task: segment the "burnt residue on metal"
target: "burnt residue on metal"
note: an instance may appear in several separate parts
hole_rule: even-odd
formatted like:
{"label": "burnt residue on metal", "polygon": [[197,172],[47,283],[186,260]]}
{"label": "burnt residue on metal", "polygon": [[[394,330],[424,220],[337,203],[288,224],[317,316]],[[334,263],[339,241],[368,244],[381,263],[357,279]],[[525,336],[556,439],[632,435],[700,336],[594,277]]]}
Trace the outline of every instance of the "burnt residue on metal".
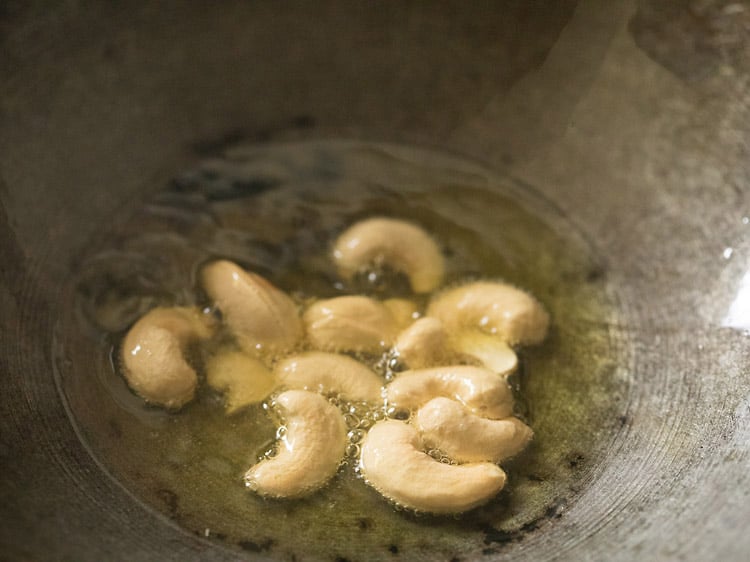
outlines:
{"label": "burnt residue on metal", "polygon": [[575,469],[579,467],[584,461],[585,457],[582,453],[576,452],[571,452],[567,457],[568,465],[571,469]]}
{"label": "burnt residue on metal", "polygon": [[193,172],[174,179],[170,184],[170,189],[175,192],[199,194],[208,202],[215,202],[228,201],[258,195],[279,185],[281,181],[270,177],[253,177],[227,178],[220,175],[213,169],[202,169],[197,174]]}
{"label": "burnt residue on metal", "polygon": [[517,530],[511,532],[500,530],[491,527],[483,529],[484,535],[484,543],[489,544],[498,543],[503,544],[522,540],[526,535],[536,530],[539,526],[540,520],[536,520],[527,523]]}
{"label": "burnt residue on metal", "polygon": [[[552,502],[545,511],[544,515],[523,525],[518,530],[508,531],[495,528],[491,526],[486,526],[481,529],[484,536],[484,544],[489,545],[496,544],[503,545],[520,541],[530,534],[536,531],[546,523],[552,520],[560,519],[569,502],[565,498],[561,498]],[[488,554],[488,549],[484,549],[481,553]],[[492,548],[493,554],[499,550]]]}
{"label": "burnt residue on metal", "polygon": [[239,547],[246,551],[255,553],[266,552],[270,550],[275,544],[275,541],[269,538],[259,542],[254,541],[250,540],[242,540],[237,543]]}
{"label": "burnt residue on metal", "polygon": [[310,114],[299,114],[286,121],[272,125],[255,129],[247,128],[237,128],[229,130],[216,137],[195,141],[190,146],[191,151],[197,155],[203,157],[219,156],[227,149],[240,143],[257,142],[267,142],[290,132],[310,130],[317,125],[317,120]]}
{"label": "burnt residue on metal", "polygon": [[369,518],[357,518],[356,522],[358,529],[364,532],[372,530],[374,527],[374,521]]}
{"label": "burnt residue on metal", "polygon": [[157,497],[163,502],[170,517],[174,519],[178,514],[178,497],[176,493],[171,490],[164,488],[162,488],[156,491]]}
{"label": "burnt residue on metal", "polygon": [[606,274],[606,268],[603,264],[599,264],[594,267],[590,269],[586,275],[586,281],[590,283],[596,283],[601,281],[605,278]]}
{"label": "burnt residue on metal", "polygon": [[114,419],[108,421],[109,435],[114,439],[118,440],[122,438],[122,429],[119,423]]}

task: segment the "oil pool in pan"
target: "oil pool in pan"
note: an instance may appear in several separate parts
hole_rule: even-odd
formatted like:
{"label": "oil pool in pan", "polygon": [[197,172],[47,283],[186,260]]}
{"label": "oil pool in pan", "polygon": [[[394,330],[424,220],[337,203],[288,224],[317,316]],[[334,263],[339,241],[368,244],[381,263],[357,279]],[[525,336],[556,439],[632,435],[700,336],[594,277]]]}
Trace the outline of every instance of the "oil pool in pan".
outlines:
{"label": "oil pool in pan", "polygon": [[[604,272],[584,239],[555,209],[515,182],[464,158],[414,147],[347,141],[319,141],[236,147],[182,175],[126,216],[113,218],[111,230],[100,235],[80,263],[67,322],[76,328],[64,330],[56,342],[64,393],[79,433],[102,466],[131,493],[191,532],[226,545],[280,559],[359,559],[401,556],[449,559],[498,552],[507,541],[523,540],[524,533],[562,515],[587,476],[587,458],[606,446],[610,430],[620,422],[612,413],[624,393],[616,376],[619,349],[606,328],[616,317]],[[520,349],[518,370],[511,378],[518,414],[534,429],[534,439],[525,451],[503,466],[509,478],[505,489],[486,505],[457,516],[423,515],[395,508],[359,479],[352,456],[322,490],[295,500],[265,499],[244,488],[244,472],[274,445],[276,426],[261,403],[227,417],[222,395],[201,381],[193,401],[174,414],[146,404],[126,386],[116,360],[125,332],[141,315],[156,306],[206,306],[209,301],[199,288],[199,269],[212,259],[226,258],[260,274],[298,300],[335,297],[354,287],[382,298],[410,295],[408,279],[388,274],[344,285],[330,259],[331,244],[346,227],[370,216],[387,216],[415,223],[434,235],[445,257],[446,285],[475,280],[504,280],[535,295],[553,319],[544,344]],[[349,423],[359,424],[355,410]]]}

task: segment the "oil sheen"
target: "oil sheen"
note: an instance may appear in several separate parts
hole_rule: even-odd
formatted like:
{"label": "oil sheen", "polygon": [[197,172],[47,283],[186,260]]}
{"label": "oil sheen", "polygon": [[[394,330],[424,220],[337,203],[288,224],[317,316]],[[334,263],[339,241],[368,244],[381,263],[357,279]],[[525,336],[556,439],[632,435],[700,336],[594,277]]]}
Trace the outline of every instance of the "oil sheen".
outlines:
{"label": "oil sheen", "polygon": [[[612,413],[624,392],[617,378],[618,350],[606,327],[617,320],[605,273],[593,250],[561,213],[528,187],[463,157],[407,146],[345,141],[313,141],[236,147],[181,174],[91,243],[70,287],[72,307],[55,348],[63,394],[80,435],[101,465],[133,495],[183,528],[208,540],[275,559],[383,559],[397,555],[409,558],[450,559],[496,550],[564,513],[589,476],[591,463],[607,446],[616,423]],[[502,466],[509,473],[506,488],[489,504],[455,518],[420,515],[397,509],[361,481],[355,469],[357,445],[374,417],[364,406],[345,405],[350,441],[346,458],[335,478],[324,489],[298,500],[267,500],[244,488],[242,476],[249,467],[274,448],[278,422],[262,403],[227,417],[220,395],[201,384],[194,401],[175,414],[146,405],[128,389],[118,369],[118,346],[128,328],[139,316],[156,305],[210,305],[196,284],[199,266],[214,258],[226,258],[260,274],[301,302],[357,292],[383,297],[410,295],[408,283],[396,274],[344,283],[337,275],[328,253],[337,235],[356,221],[371,216],[402,218],[420,225],[437,240],[447,260],[446,286],[471,279],[505,280],[530,292],[545,305],[553,321],[544,344],[521,350],[519,371],[512,377],[518,413],[535,431],[534,441],[521,455]],[[381,357],[362,357],[384,375],[389,367]]]}

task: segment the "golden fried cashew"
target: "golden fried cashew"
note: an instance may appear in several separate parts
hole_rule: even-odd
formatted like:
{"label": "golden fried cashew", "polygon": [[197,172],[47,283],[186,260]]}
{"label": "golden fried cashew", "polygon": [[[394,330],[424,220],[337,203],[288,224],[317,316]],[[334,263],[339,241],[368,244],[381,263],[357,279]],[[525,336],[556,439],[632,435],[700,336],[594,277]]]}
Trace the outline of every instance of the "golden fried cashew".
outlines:
{"label": "golden fried cashew", "polygon": [[417,320],[410,326],[401,332],[396,340],[395,349],[398,354],[399,360],[412,369],[419,369],[444,364],[451,354],[448,345],[447,337],[442,324],[437,318],[425,317]]}
{"label": "golden fried cashew", "polygon": [[458,465],[451,465],[439,462],[424,452],[416,429],[403,422],[392,420],[377,422],[364,438],[361,447],[360,468],[366,482],[387,498],[403,507],[436,514],[459,513],[481,505],[497,494],[505,484],[506,475],[497,465],[487,462]]}
{"label": "golden fried cashew", "polygon": [[348,279],[372,266],[387,265],[407,275],[413,290],[418,293],[429,293],[441,284],[444,274],[444,259],[439,248],[433,239],[421,228],[403,220],[384,218],[372,218],[356,223],[341,234],[334,244],[333,258],[341,276]]}
{"label": "golden fried cashew", "polygon": [[224,350],[210,357],[206,362],[206,379],[209,386],[224,393],[225,397],[225,406],[228,413],[232,413],[248,405],[258,403],[265,399],[275,388],[276,382],[272,373],[261,361],[242,352],[230,350]]}
{"label": "golden fried cashew", "polygon": [[381,400],[381,390],[383,383],[380,377],[363,364],[347,356],[333,353],[321,352],[307,352],[285,359],[275,366],[275,371],[281,385],[291,389],[301,389],[325,393],[337,393],[350,400],[376,402]]}
{"label": "golden fried cashew", "polygon": [[261,348],[270,348],[274,350],[284,350],[293,347],[302,336],[302,328],[295,304],[290,297],[259,275],[244,270],[235,263],[225,260],[219,260],[206,265],[201,272],[202,285],[208,295],[223,314],[224,320],[245,350],[253,352]]}
{"label": "golden fried cashew", "polygon": [[390,311],[382,302],[364,296],[344,296],[315,302],[303,313],[303,320],[309,341],[317,349],[339,352],[348,351],[381,352],[392,344],[398,331],[398,326]]}
{"label": "golden fried cashew", "polygon": [[508,344],[494,336],[475,329],[468,329],[453,335],[450,339],[450,346],[458,352],[473,357],[481,362],[484,367],[500,375],[506,375],[514,372],[518,364],[518,360],[515,352]]}
{"label": "golden fried cashew", "polygon": [[459,365],[407,371],[398,374],[395,379],[386,386],[386,398],[389,406],[399,409],[415,410],[437,397],[444,397],[458,400],[476,414],[489,419],[501,419],[511,415],[513,407],[513,398],[511,390],[505,379],[486,369],[479,367]]}
{"label": "golden fried cashew", "polygon": [[488,461],[495,463],[515,455],[524,449],[533,436],[533,430],[515,417],[493,420],[482,418],[471,413],[465,406],[451,399],[439,397],[428,402],[418,410],[414,422],[425,444],[441,450],[454,460],[461,463]]}
{"label": "golden fried cashew", "polygon": [[182,307],[164,308],[159,307],[150,311],[142,317],[131,327],[124,340],[121,352],[125,377],[130,387],[147,402],[171,408],[178,408],[192,399],[197,383],[197,374],[184,358],[184,350],[191,342],[209,338],[213,330],[213,323],[210,317],[193,308]]}
{"label": "golden fried cashew", "polygon": [[398,298],[392,298],[383,300],[383,305],[390,311],[399,328],[404,329],[413,323],[419,317],[418,307],[416,303],[408,299]]}
{"label": "golden fried cashew", "polygon": [[531,296],[525,292],[510,285],[496,282],[473,282],[441,293],[431,300],[426,315],[440,318],[449,334],[468,328],[478,329],[495,336],[511,345],[538,344],[545,338],[549,323],[549,316],[540,304]]}
{"label": "golden fried cashew", "polygon": [[247,487],[264,496],[279,497],[299,497],[314,491],[324,485],[337,471],[344,456],[347,439],[346,426],[340,411],[319,394],[302,390],[290,390],[280,394],[275,401],[285,422],[286,431],[279,441],[277,455],[261,461],[246,472],[245,479]]}

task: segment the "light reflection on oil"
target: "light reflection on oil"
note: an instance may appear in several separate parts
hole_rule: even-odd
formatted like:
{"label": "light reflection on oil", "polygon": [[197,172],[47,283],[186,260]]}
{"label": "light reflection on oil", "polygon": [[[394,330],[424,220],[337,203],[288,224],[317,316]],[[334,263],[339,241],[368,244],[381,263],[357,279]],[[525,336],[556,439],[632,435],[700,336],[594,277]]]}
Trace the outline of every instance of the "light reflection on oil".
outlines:
{"label": "light reflection on oil", "polygon": [[750,332],[750,270],[747,270],[741,280],[737,292],[722,322],[722,326],[738,329]]}

